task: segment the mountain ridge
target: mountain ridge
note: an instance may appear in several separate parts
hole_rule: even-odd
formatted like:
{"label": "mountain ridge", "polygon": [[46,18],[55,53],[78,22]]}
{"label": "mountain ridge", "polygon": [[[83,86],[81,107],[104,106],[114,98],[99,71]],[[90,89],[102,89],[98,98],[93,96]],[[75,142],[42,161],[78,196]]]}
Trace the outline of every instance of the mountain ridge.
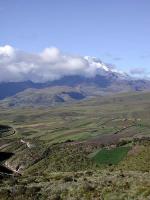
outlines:
{"label": "mountain ridge", "polygon": [[[101,60],[94,57],[90,57],[86,56],[85,58],[92,67],[96,69],[96,73],[94,76],[78,75],[72,75],[64,76],[58,79],[52,81],[40,82],[32,82],[31,80],[19,82],[4,82],[0,83],[0,99],[2,104],[8,103],[8,105],[30,105],[30,101],[34,104],[42,105],[42,103],[45,105],[53,105],[66,102],[67,103],[71,101],[77,101],[76,96],[80,97],[83,99],[93,96],[102,95],[102,96],[110,94],[121,93],[135,91],[150,91],[150,80],[141,80],[135,79],[127,74],[119,71],[108,64],[103,63]],[[76,95],[71,97],[68,91],[73,93]],[[25,99],[28,101],[25,103]],[[43,100],[44,96],[46,98]],[[35,102],[32,100],[35,99]]]}

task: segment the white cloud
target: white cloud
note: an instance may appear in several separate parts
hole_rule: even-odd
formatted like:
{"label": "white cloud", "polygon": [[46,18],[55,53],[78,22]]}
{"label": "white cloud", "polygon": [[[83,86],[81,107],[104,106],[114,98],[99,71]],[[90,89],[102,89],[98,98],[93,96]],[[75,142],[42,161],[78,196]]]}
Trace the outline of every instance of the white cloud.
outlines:
{"label": "white cloud", "polygon": [[52,48],[46,48],[41,54],[41,58],[46,62],[55,62],[59,59],[60,55],[60,51],[55,47],[50,47]]}
{"label": "white cloud", "polygon": [[14,54],[14,49],[10,46],[8,45],[4,45],[6,46],[0,47],[0,55],[8,56],[12,56],[13,52]]}
{"label": "white cloud", "polygon": [[21,51],[14,48],[8,45],[0,47],[0,82],[5,81],[21,81],[30,80],[34,82],[43,82],[58,79],[64,76],[69,75],[83,75],[89,77],[95,76],[95,74],[100,72],[103,73],[110,70],[110,68],[100,61],[95,58],[88,59],[89,57],[74,56],[63,54],[60,50],[55,47],[46,48],[40,53],[35,54]]}
{"label": "white cloud", "polygon": [[13,59],[15,55],[15,51],[14,48],[8,45],[1,47],[0,48],[0,63],[3,62],[7,62]]}

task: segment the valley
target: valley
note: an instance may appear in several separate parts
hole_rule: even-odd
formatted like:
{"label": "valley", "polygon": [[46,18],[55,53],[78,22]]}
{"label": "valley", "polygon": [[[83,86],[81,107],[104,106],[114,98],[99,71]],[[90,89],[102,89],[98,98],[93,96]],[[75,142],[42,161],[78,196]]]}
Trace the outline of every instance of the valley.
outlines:
{"label": "valley", "polygon": [[[88,199],[115,199],[145,199],[149,199],[150,195],[150,183],[149,179],[150,175],[150,159],[149,155],[150,151],[150,93],[146,92],[137,92],[133,93],[124,93],[101,97],[101,96],[61,105],[45,107],[32,107],[28,106],[22,107],[7,108],[1,104],[0,122],[1,126],[0,143],[1,170],[0,195],[2,199],[11,199],[13,194],[17,200],[22,199],[22,194],[27,199]],[[6,170],[12,170],[8,173],[12,176],[5,176]],[[4,153],[7,156],[3,159]]]}

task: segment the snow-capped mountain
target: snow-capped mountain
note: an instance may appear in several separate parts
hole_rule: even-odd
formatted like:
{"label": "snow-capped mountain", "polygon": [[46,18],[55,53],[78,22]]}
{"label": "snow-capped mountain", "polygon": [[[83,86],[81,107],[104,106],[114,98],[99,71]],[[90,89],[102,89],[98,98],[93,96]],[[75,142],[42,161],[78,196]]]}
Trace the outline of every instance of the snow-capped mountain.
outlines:
{"label": "snow-capped mountain", "polygon": [[90,65],[96,68],[97,70],[96,69],[97,74],[102,75],[107,75],[112,73],[117,75],[119,79],[120,78],[123,79],[128,79],[132,77],[129,77],[129,75],[122,71],[117,69],[117,68],[110,64],[107,64],[101,61],[102,60],[96,57],[86,56],[83,58],[86,59]]}
{"label": "snow-capped mountain", "polygon": [[100,69],[107,72],[111,71],[111,68],[102,62],[99,58],[87,56],[83,57],[93,66],[94,66],[98,69]]}
{"label": "snow-capped mountain", "polygon": [[[54,105],[56,100],[57,104],[58,103],[69,101],[79,100],[78,96],[79,97],[85,98],[93,96],[102,95],[132,91],[150,91],[150,81],[144,80],[136,80],[131,77],[127,74],[117,69],[111,65],[103,62],[99,59],[95,57],[85,56],[84,59],[90,69],[92,69],[92,74],[91,76],[88,70],[88,75],[81,73],[67,75],[61,76],[61,77],[51,81],[41,82],[24,81],[20,82],[6,82],[0,83],[0,100],[10,97],[7,100],[8,105],[28,105],[31,100],[33,105],[38,102],[38,105],[44,104],[47,105],[52,101]],[[35,103],[33,99],[36,99]],[[44,101],[42,100],[44,96]]]}

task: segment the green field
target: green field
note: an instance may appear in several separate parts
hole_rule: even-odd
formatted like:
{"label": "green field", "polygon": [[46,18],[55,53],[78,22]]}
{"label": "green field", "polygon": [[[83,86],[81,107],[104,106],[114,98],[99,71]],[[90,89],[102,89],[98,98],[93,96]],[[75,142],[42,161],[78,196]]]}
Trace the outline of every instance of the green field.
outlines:
{"label": "green field", "polygon": [[98,152],[93,158],[94,161],[99,164],[109,164],[107,165],[114,164],[118,164],[127,154],[130,149],[130,147],[118,147],[113,149],[107,150],[109,149],[103,149]]}
{"label": "green field", "polygon": [[48,199],[52,200],[61,199],[65,200],[70,199],[74,200],[81,199],[89,200],[102,199],[107,200],[111,199],[116,200],[126,200],[130,199],[137,200],[146,200],[150,199],[150,155],[150,93],[129,93],[125,94],[120,94],[112,96],[91,98],[77,103],[63,105],[55,107],[28,107],[9,109],[1,107],[0,118],[0,124],[12,127],[15,132],[11,133],[1,129],[0,140],[0,151],[13,153],[12,157],[6,160],[7,166],[13,170],[17,170],[22,175],[18,177],[0,179],[0,199],[5,200],[11,200],[13,194],[17,197],[17,200],[28,199]]}

